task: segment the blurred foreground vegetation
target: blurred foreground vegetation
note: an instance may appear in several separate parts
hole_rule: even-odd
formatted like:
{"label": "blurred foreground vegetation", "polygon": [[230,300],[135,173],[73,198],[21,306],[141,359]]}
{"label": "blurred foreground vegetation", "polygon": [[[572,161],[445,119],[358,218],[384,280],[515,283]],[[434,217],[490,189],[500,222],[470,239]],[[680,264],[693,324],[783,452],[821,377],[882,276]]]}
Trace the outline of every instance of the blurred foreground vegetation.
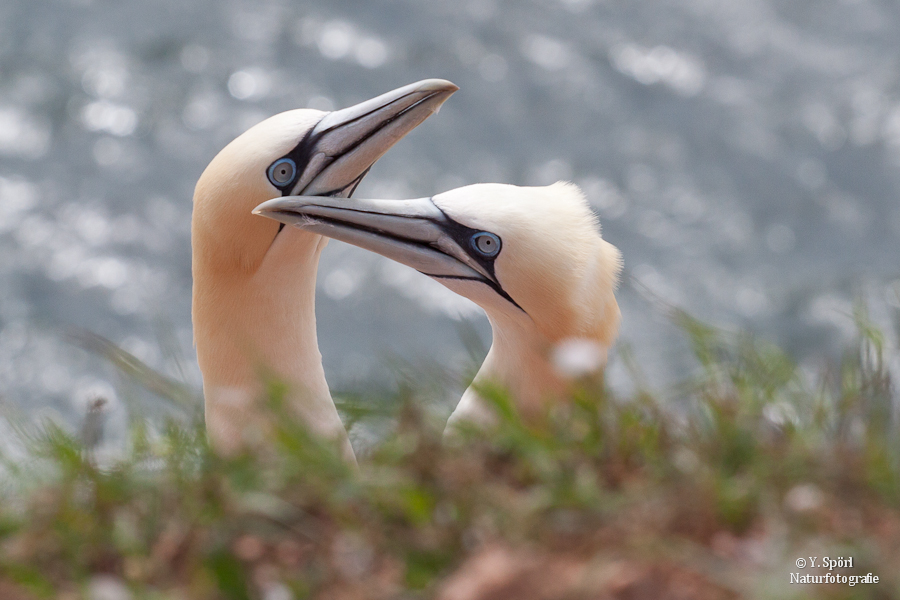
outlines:
{"label": "blurred foreground vegetation", "polygon": [[[631,398],[612,397],[600,381],[586,380],[567,406],[558,407],[539,422],[522,422],[501,390],[485,390],[502,418],[492,433],[466,432],[456,445],[442,444],[442,423],[427,412],[412,392],[397,398],[392,431],[361,458],[358,471],[344,464],[331,446],[311,438],[300,425],[281,415],[272,438],[275,450],[263,456],[218,457],[208,449],[200,419],[171,421],[160,431],[140,421],[133,424],[127,452],[116,460],[99,460],[83,442],[90,432],[71,433],[49,424],[20,430],[29,456],[6,460],[0,496],[0,600],[226,599],[239,600],[438,598],[444,600],[520,600],[745,598],[900,598],[900,444],[895,392],[886,367],[886,340],[858,313],[859,344],[811,381],[779,350],[744,335],[721,333],[680,314],[701,368],[666,403],[639,389]],[[830,571],[840,575],[878,575],[878,584],[791,585],[790,573],[823,574],[829,571],[794,566],[798,557],[853,557],[853,568]],[[270,410],[279,411],[280,389],[272,386]]]}

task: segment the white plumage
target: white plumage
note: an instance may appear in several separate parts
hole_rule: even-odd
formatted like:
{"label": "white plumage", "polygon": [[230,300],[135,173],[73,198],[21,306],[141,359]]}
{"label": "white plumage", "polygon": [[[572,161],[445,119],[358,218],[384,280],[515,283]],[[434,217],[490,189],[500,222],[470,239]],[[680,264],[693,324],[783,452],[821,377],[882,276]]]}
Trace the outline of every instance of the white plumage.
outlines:
{"label": "white plumage", "polygon": [[335,201],[327,198],[287,197],[266,202],[255,211],[295,227],[352,243],[408,265],[432,277],[450,289],[474,301],[485,310],[492,325],[493,344],[471,387],[466,391],[450,421],[488,422],[492,416],[477,392],[478,383],[490,382],[507,388],[523,414],[535,414],[564,397],[574,374],[553,364],[555,351],[574,341],[595,351],[597,367],[602,365],[619,328],[620,313],[614,294],[621,269],[620,252],[601,237],[598,220],[579,189],[570,183],[559,183],[545,187],[521,187],[499,184],[479,184],[453,190],[428,198],[412,200],[362,200]]}
{"label": "white plumage", "polygon": [[320,235],[291,228],[281,229],[277,223],[251,214],[255,206],[267,199],[291,193],[328,194],[337,201],[351,194],[370,166],[396,142],[435,111],[458,88],[443,80],[428,80],[401,88],[347,109],[330,113],[305,109],[289,111],[267,119],[235,139],[214,158],[200,178],[195,191],[192,223],[193,317],[195,343],[203,379],[207,428],[212,444],[227,453],[248,445],[263,444],[266,429],[258,404],[267,376],[289,385],[288,403],[314,432],[339,440],[349,460],[354,455],[328,389],[317,344],[314,299],[318,259],[326,241]]}

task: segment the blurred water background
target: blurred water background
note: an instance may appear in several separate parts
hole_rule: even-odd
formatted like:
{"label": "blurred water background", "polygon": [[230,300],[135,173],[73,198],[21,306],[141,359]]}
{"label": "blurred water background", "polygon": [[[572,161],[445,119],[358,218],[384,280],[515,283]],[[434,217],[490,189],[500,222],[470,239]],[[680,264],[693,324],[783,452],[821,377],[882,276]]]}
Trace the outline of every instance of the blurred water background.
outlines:
{"label": "blurred water background", "polygon": [[[442,109],[376,164],[356,195],[382,197],[426,196],[468,183],[494,181],[533,186],[565,179],[579,183],[601,216],[605,237],[623,250],[626,280],[618,296],[624,315],[619,348],[629,347],[651,386],[663,389],[690,373],[686,342],[647,296],[674,304],[715,325],[748,329],[786,346],[814,373],[853,336],[852,302],[862,297],[880,326],[891,329],[900,301],[900,8],[894,0],[647,0],[536,0],[220,1],[4,0],[0,5],[0,397],[6,410],[78,418],[97,394],[117,403],[130,394],[107,363],[67,342],[66,332],[81,328],[103,335],[154,367],[200,389],[191,340],[189,226],[193,185],[207,162],[233,137],[267,116],[295,107],[340,108],[425,77],[448,78],[462,88]],[[397,364],[440,365],[464,371],[471,363],[464,341],[472,331],[487,345],[490,329],[480,310],[420,274],[336,241],[324,253],[318,285],[319,334],[328,380],[336,391],[388,387],[399,378]],[[632,386],[620,351],[611,358],[612,385]],[[445,394],[456,399],[466,382],[457,381]]]}

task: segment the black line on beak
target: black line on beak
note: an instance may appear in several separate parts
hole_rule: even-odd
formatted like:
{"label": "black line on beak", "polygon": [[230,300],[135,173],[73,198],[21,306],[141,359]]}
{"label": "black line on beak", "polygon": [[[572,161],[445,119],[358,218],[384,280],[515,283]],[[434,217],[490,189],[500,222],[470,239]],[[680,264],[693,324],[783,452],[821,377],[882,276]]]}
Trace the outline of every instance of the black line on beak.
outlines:
{"label": "black line on beak", "polygon": [[[376,127],[344,149],[339,154],[329,157],[330,161],[310,181],[302,190],[294,190],[295,185],[302,177],[312,157],[315,153],[316,145],[320,138],[335,129],[335,127],[313,134],[315,129],[328,113],[314,126],[310,128],[298,144],[288,153],[280,158],[291,158],[297,167],[294,178],[289,182],[276,187],[281,191],[282,196],[297,195],[303,195],[303,192],[310,183],[334,162],[357,148],[377,134],[391,123],[430,99],[443,92],[436,92],[428,95],[382,122]],[[371,164],[363,173],[348,186],[317,195],[324,196],[337,196],[350,188],[350,196],[370,169]],[[370,116],[370,112],[340,124],[337,128],[345,126]],[[379,108],[388,108],[392,103]],[[404,99],[398,98],[394,102]]]}
{"label": "black line on beak", "polygon": [[[394,215],[394,217],[428,221],[448,232],[465,252],[485,268],[490,274],[490,278],[444,275],[440,275],[419,271],[425,275],[437,279],[445,279],[468,280],[482,283],[487,285],[503,298],[527,315],[528,313],[504,290],[497,279],[492,258],[487,260],[474,256],[467,251],[468,245],[466,241],[476,230],[465,226],[451,219],[445,212],[435,205],[444,218],[438,219],[421,216],[408,216]],[[428,248],[458,262],[457,258],[444,252],[438,247],[431,244],[407,238],[388,232],[356,223],[350,223],[327,217],[318,215],[308,217],[316,221],[337,227],[353,229],[398,242]],[[357,210],[348,206],[343,209],[352,212],[369,212]],[[285,210],[283,214],[296,214]]]}
{"label": "black line on beak", "polygon": [[510,296],[502,288],[499,284],[489,279],[460,276],[444,275],[437,275],[419,271],[422,273],[435,279],[469,280],[485,284],[492,288],[495,292],[513,305],[527,315],[528,313]]}

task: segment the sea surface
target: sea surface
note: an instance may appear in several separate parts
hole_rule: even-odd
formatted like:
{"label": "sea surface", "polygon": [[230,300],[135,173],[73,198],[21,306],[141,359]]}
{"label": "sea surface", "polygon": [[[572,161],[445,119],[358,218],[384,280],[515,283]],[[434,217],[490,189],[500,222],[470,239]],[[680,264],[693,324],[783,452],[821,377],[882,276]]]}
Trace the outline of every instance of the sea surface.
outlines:
{"label": "sea surface", "polygon": [[[810,375],[838,356],[854,336],[853,305],[866,305],[873,319],[888,332],[897,369],[896,334],[900,304],[900,4],[893,0],[647,0],[519,0],[221,1],[4,0],[0,5],[0,407],[9,414],[54,416],[76,424],[93,398],[106,397],[118,424],[128,411],[155,410],[108,362],[72,344],[72,332],[99,333],[155,368],[199,391],[200,380],[191,340],[189,227],[193,186],[209,159],[240,132],[272,114],[296,107],[341,108],[422,78],[445,77],[461,87],[440,111],[378,161],[356,193],[362,197],[420,197],[478,181],[540,186],[562,179],[580,184],[601,218],[604,236],[622,250],[626,266],[619,298],[625,319],[608,374],[614,386],[627,391],[636,377],[625,366],[622,349],[629,349],[646,385],[663,393],[692,373],[689,345],[665,313],[674,306],[727,330],[745,329],[788,348]],[[449,371],[440,399],[448,412],[489,343],[489,326],[480,309],[404,266],[333,241],[324,252],[318,284],[317,313],[326,373],[335,392],[389,390],[403,380]]]}

